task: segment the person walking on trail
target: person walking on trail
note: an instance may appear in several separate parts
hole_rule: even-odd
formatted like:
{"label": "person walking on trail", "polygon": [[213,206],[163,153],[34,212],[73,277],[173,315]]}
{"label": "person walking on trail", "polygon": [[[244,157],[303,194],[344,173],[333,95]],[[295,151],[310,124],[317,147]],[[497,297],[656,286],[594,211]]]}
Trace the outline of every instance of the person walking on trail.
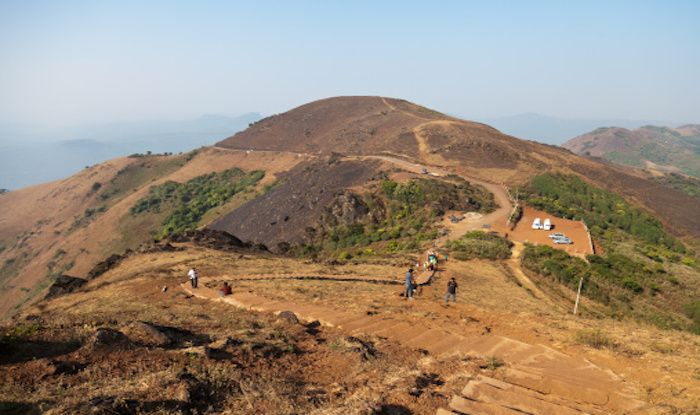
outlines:
{"label": "person walking on trail", "polygon": [[410,268],[409,269],[405,276],[405,298],[413,300],[413,291],[415,283],[414,281],[413,274],[413,270],[414,269]]}
{"label": "person walking on trail", "polygon": [[456,290],[458,285],[454,277],[449,280],[449,281],[447,285],[447,291],[444,298],[445,300],[445,305],[449,304],[449,299],[452,298],[453,303],[456,303]]}
{"label": "person walking on trail", "polygon": [[197,288],[198,279],[199,273],[197,269],[193,268],[189,270],[188,274],[187,274],[191,282],[192,289],[193,288]]}

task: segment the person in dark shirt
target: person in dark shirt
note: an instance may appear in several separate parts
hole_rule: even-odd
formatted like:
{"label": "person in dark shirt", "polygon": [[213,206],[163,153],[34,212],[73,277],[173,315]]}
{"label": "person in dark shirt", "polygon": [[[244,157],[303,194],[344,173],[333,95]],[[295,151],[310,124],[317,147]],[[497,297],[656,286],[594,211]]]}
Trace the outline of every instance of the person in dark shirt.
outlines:
{"label": "person in dark shirt", "polygon": [[447,286],[447,292],[444,297],[446,306],[448,303],[449,305],[449,299],[452,298],[453,303],[456,303],[456,291],[458,284],[457,284],[455,279],[451,278],[448,283]]}
{"label": "person in dark shirt", "polygon": [[413,300],[413,288],[415,283],[414,280],[413,274],[413,270],[414,269],[410,268],[409,269],[405,276],[405,298]]}

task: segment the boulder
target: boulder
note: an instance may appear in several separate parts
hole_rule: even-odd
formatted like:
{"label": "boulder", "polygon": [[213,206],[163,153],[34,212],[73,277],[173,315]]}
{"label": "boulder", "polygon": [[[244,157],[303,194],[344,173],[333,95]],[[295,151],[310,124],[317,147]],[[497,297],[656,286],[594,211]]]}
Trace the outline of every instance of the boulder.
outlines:
{"label": "boulder", "polygon": [[132,252],[128,250],[122,255],[117,254],[113,254],[103,261],[102,261],[97,264],[89,271],[88,275],[88,279],[92,279],[96,278],[100,276],[117,265]]}
{"label": "boulder", "polygon": [[298,318],[293,312],[289,311],[282,311],[277,315],[278,319],[278,321],[282,321],[286,322],[290,324],[299,324],[299,320]]}
{"label": "boulder", "polygon": [[80,278],[70,276],[66,275],[61,275],[53,282],[49,288],[48,292],[45,297],[45,299],[49,299],[57,297],[65,294],[70,293],[78,289],[88,282],[87,280]]}
{"label": "boulder", "polygon": [[124,329],[125,332],[130,339],[135,342],[147,346],[165,347],[173,343],[173,339],[164,332],[160,330],[157,326],[147,322],[138,321],[131,324]]}
{"label": "boulder", "polygon": [[129,339],[121,331],[108,328],[102,327],[97,329],[89,344],[94,349],[105,349],[117,346],[124,346],[129,343]]}

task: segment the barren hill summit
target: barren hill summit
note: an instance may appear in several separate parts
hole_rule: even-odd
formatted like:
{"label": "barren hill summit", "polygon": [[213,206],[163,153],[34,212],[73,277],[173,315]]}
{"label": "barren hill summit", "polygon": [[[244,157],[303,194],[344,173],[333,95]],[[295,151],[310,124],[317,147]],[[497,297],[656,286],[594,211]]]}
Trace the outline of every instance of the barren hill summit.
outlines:
{"label": "barren hill summit", "polygon": [[527,154],[528,143],[503,134],[491,127],[484,124],[457,119],[404,100],[381,97],[336,97],[319,100],[261,120],[245,130],[218,143],[218,147],[252,150],[283,151],[318,154],[334,152],[353,155],[370,155],[385,154],[444,165],[452,165],[466,161],[477,167],[515,169],[519,167],[519,160]]}

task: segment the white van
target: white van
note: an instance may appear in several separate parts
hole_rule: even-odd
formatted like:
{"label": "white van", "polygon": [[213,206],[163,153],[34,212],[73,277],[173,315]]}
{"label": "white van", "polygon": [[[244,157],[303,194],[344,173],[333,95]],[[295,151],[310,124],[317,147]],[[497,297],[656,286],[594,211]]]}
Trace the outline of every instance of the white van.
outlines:
{"label": "white van", "polygon": [[552,229],[551,222],[549,218],[547,218],[544,220],[543,229],[548,231]]}
{"label": "white van", "polygon": [[537,230],[542,228],[541,218],[535,218],[532,225],[532,229],[536,229]]}

